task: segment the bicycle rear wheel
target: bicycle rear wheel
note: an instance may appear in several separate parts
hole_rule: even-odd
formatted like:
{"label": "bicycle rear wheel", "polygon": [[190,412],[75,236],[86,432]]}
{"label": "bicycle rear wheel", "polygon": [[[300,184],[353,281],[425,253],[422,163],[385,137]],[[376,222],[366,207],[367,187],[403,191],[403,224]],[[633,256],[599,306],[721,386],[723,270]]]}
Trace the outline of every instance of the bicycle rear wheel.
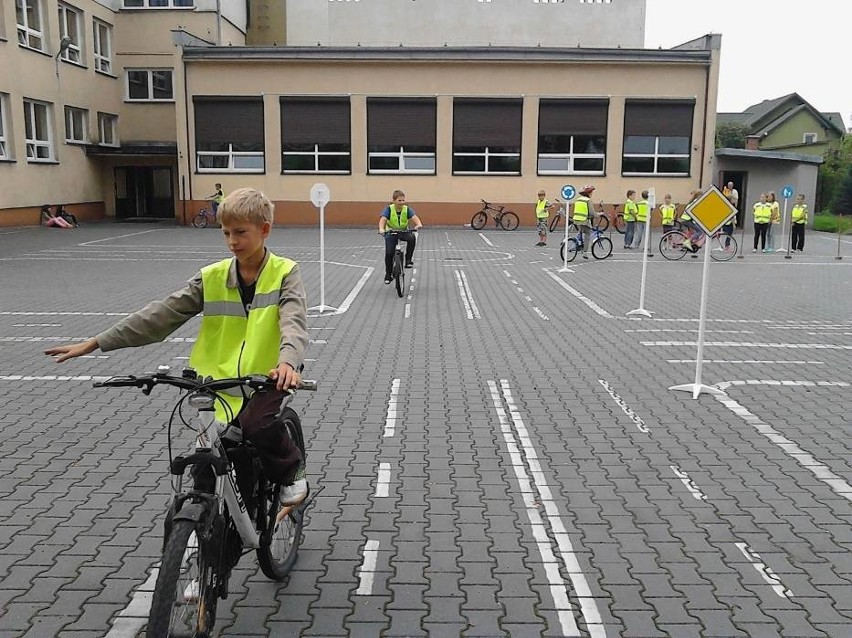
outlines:
{"label": "bicycle rear wheel", "polygon": [[595,218],[595,228],[601,232],[605,232],[609,227],[610,223],[609,218],[605,215],[600,215]]}
{"label": "bicycle rear wheel", "polygon": [[594,258],[599,260],[608,258],[612,254],[613,246],[612,241],[607,237],[601,236],[592,242],[591,252]]}
{"label": "bicycle rear wheel", "polygon": [[200,212],[193,218],[192,223],[195,228],[206,228],[208,221],[207,216],[202,212]]}
{"label": "bicycle rear wheel", "polygon": [[519,224],[519,218],[515,213],[510,211],[506,211],[501,215],[500,220],[500,226],[505,230],[509,231],[513,230],[517,228]]}
{"label": "bicycle rear wheel", "polygon": [[174,523],[167,541],[153,595],[146,632],[147,638],[161,638],[165,636],[189,636],[206,637],[212,635],[219,593],[215,566],[210,563],[207,549],[201,547],[195,532],[195,524],[191,521],[179,520]]}
{"label": "bicycle rear wheel", "polygon": [[617,213],[614,219],[614,224],[616,231],[620,234],[625,234],[626,230],[626,224],[624,220],[623,213]]}
{"label": "bicycle rear wheel", "polygon": [[690,251],[682,245],[687,237],[681,231],[669,231],[662,236],[659,243],[659,250],[661,255],[668,260],[680,260]]}
{"label": "bicycle rear wheel", "polygon": [[[572,262],[576,257],[578,249],[576,239],[572,238],[567,240],[567,261]],[[563,242],[560,248],[560,259],[564,261],[566,260],[566,244]]]}
{"label": "bicycle rear wheel", "polygon": [[738,245],[736,240],[733,236],[729,236],[724,234],[716,234],[710,239],[705,248],[709,247],[711,250],[711,259],[718,261],[730,261],[737,253]]}
{"label": "bicycle rear wheel", "polygon": [[556,228],[558,227],[561,216],[562,215],[558,214],[554,216],[549,225],[549,230],[551,233],[555,232]]}
{"label": "bicycle rear wheel", "polygon": [[471,221],[471,227],[475,230],[480,230],[485,227],[488,220],[488,217],[485,211],[478,211],[473,217]]}

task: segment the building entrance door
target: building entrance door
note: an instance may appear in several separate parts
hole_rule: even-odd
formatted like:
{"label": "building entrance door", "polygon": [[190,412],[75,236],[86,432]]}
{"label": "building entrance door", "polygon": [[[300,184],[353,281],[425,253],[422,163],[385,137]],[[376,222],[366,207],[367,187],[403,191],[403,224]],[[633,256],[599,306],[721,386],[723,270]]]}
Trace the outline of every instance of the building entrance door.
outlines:
{"label": "building entrance door", "polygon": [[116,220],[165,219],[175,219],[172,168],[167,166],[131,166],[129,167],[116,167],[114,172],[115,184]]}
{"label": "building entrance door", "polygon": [[738,202],[737,223],[737,227],[741,228],[745,218],[747,197],[747,189],[748,173],[744,171],[721,171],[721,178],[720,191],[729,182],[733,182],[734,187],[737,191],[739,196]]}

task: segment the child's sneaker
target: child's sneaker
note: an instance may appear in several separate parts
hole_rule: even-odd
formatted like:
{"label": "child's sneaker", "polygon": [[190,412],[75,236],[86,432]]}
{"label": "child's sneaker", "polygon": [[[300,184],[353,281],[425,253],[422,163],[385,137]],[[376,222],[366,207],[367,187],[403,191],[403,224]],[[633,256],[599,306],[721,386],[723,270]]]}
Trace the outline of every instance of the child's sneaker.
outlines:
{"label": "child's sneaker", "polygon": [[308,496],[308,486],[306,478],[305,465],[300,465],[292,485],[282,486],[280,493],[280,504],[283,506],[292,506],[300,503]]}

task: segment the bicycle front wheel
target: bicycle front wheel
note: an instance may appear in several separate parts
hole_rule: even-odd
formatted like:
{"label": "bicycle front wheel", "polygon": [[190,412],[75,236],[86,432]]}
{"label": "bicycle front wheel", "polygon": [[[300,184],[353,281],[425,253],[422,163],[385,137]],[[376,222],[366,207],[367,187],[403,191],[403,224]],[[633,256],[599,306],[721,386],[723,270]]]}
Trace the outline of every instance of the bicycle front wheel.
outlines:
{"label": "bicycle front wheel", "polygon": [[625,234],[626,230],[626,224],[622,213],[618,213],[615,217],[614,225],[616,230],[619,234]]}
{"label": "bicycle front wheel", "polygon": [[[572,238],[567,240],[567,261],[572,262],[576,257],[578,249],[576,239]],[[566,244],[563,242],[560,248],[560,259],[564,261],[566,260]]]}
{"label": "bicycle front wheel", "polygon": [[659,247],[660,254],[667,260],[680,260],[690,251],[682,245],[687,238],[681,231],[669,231],[662,236],[660,240]]}
{"label": "bicycle front wheel", "polygon": [[554,216],[549,225],[549,230],[551,233],[555,232],[556,228],[558,227],[561,216],[561,215],[558,214]]}
{"label": "bicycle front wheel", "polygon": [[[266,483],[265,478],[260,485],[260,495],[266,505],[259,508],[259,528],[261,532],[260,548],[257,549],[257,558],[262,571],[269,578],[278,581],[283,581],[295,564],[303,526],[303,509],[298,506],[282,514],[282,507],[280,503],[280,486]],[[300,449],[304,459],[305,451],[300,419],[290,407],[284,409],[281,420],[288,434]]]}
{"label": "bicycle front wheel", "polygon": [[508,211],[502,214],[500,218],[500,224],[503,229],[509,231],[513,230],[517,228],[519,224],[519,218],[514,212]]}
{"label": "bicycle front wheel", "polygon": [[480,211],[474,215],[471,221],[471,227],[475,230],[480,230],[485,227],[488,220],[488,216],[484,211]]}
{"label": "bicycle front wheel", "polygon": [[147,638],[159,638],[184,635],[202,637],[211,636],[213,631],[218,595],[215,569],[206,556],[210,552],[202,551],[195,533],[195,523],[181,520],[174,523],[167,541],[153,595],[146,633]]}
{"label": "bicycle front wheel", "polygon": [[612,254],[613,246],[612,241],[607,237],[602,236],[592,242],[591,252],[594,258],[599,260],[608,258]]}
{"label": "bicycle front wheel", "polygon": [[711,259],[718,261],[729,261],[737,254],[738,246],[736,239],[732,236],[721,234],[717,234],[710,239],[708,243],[711,250]]}
{"label": "bicycle front wheel", "polygon": [[200,212],[193,218],[192,223],[195,228],[206,228],[208,221],[207,217],[204,213]]}

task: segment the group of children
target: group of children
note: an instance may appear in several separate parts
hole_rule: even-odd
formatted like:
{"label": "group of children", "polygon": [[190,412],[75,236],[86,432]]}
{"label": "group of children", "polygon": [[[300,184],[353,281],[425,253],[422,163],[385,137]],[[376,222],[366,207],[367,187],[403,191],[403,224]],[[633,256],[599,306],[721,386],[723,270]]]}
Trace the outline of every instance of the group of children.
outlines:
{"label": "group of children", "polygon": [[[753,205],[754,239],[752,252],[757,252],[759,244],[763,253],[771,253],[784,248],[776,249],[776,227],[780,225],[782,221],[779,203],[774,192],[765,192],[760,195],[759,201]],[[795,252],[802,252],[804,248],[804,235],[805,227],[808,221],[809,213],[804,194],[800,193],[796,198],[791,214],[791,250]]]}

